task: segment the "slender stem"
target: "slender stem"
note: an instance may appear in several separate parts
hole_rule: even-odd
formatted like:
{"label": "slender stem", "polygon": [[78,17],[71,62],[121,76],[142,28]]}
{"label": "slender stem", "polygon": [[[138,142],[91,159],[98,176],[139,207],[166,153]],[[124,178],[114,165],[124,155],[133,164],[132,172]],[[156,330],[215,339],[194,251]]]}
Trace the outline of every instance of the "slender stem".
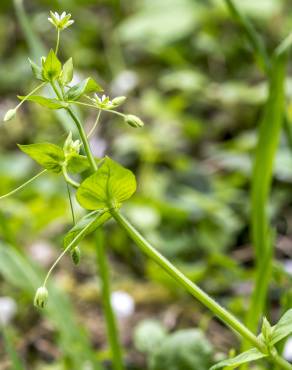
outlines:
{"label": "slender stem", "polygon": [[71,192],[69,186],[69,185],[70,184],[66,183],[67,190],[69,201],[70,207],[72,218],[73,223],[75,226],[76,222],[75,216],[74,209],[72,201]]}
{"label": "slender stem", "polygon": [[39,177],[46,172],[47,172],[46,168],[45,170],[43,170],[34,176],[18,187],[8,193],[1,196],[0,195],[0,200],[1,200],[10,196],[16,193],[21,190],[26,186],[35,180]]}
{"label": "slender stem", "polygon": [[87,103],[74,101],[67,101],[67,103],[74,104],[78,105],[83,106],[89,107],[97,109],[118,115],[124,118],[125,116],[126,115],[122,113],[114,110],[108,109],[100,108],[95,105]]}
{"label": "slender stem", "polygon": [[44,280],[43,286],[46,286],[48,280],[52,272],[59,262],[68,251],[75,246],[76,242],[78,242],[79,238],[86,234],[87,231],[92,225],[96,220],[95,217],[92,221],[87,224],[87,226],[82,229],[75,237],[71,242],[64,250],[56,260],[51,267],[48,272]]}
{"label": "slender stem", "polygon": [[[201,302],[205,306],[211,310],[222,322],[226,324],[236,333],[243,337],[259,350],[263,353],[267,354],[267,349],[264,343],[258,338],[243,324],[233,315],[220,305],[200,288],[189,279],[163,256],[139,233],[119,211],[115,209],[111,209],[110,212],[120,226],[126,231],[129,236],[145,254],[157,263],[161,267],[182,286],[193,296]],[[272,355],[268,360],[286,370],[292,370],[292,365],[279,356],[277,355]]]}
{"label": "slender stem", "polygon": [[202,290],[173,265],[152,246],[129,222],[120,212],[114,209],[111,209],[111,214],[122,228],[127,232],[130,237],[146,255],[152,259],[158,264],[171,276],[177,281],[192,295],[196,298],[204,305],[210,309],[213,313],[236,332],[245,338],[261,351],[265,353],[265,345],[248,329],[237,319],[230,313]]}
{"label": "slender stem", "polygon": [[65,179],[67,183],[71,185],[76,188],[78,188],[80,185],[81,184],[77,182],[70,177],[67,171],[67,169],[65,165],[63,165],[62,168],[62,172]]}
{"label": "slender stem", "polygon": [[57,39],[56,43],[55,54],[57,55],[59,47],[60,37],[60,29],[58,29],[57,32]]}
{"label": "slender stem", "polygon": [[[123,363],[121,355],[117,355],[121,352],[120,344],[118,340],[118,330],[114,319],[114,315],[111,304],[110,297],[110,288],[107,282],[102,281],[108,288],[103,292],[104,298],[104,302],[107,302],[106,306],[104,306],[107,329],[113,355],[113,360],[115,364],[117,370],[123,370]],[[98,168],[91,151],[89,143],[86,134],[82,125],[80,121],[71,108],[71,107],[65,108],[73,120],[78,128],[79,134],[83,144],[85,152],[89,162],[92,173],[96,172]],[[53,81],[51,84],[58,98],[62,101],[62,97],[60,94]],[[101,256],[100,258],[106,261],[105,253],[103,249],[99,249],[99,253]],[[115,337],[115,341],[114,348],[112,341]],[[63,254],[67,253],[64,250]],[[70,246],[65,249],[68,250]],[[52,265],[52,270],[54,267]],[[107,266],[104,267],[107,268]]]}
{"label": "slender stem", "polygon": [[111,293],[109,272],[109,268],[108,263],[106,257],[104,245],[104,240],[102,230],[98,230],[96,234],[96,243],[97,261],[99,266],[99,270],[102,284],[101,289],[104,312],[106,318],[109,341],[111,349],[114,370],[123,370],[123,359],[121,347],[119,341],[118,334],[116,329],[117,325],[115,317],[111,307],[111,299],[110,301]]}
{"label": "slender stem", "polygon": [[97,165],[92,154],[87,137],[83,127],[80,121],[73,111],[69,106],[67,109],[67,110],[69,114],[74,121],[78,129],[84,148],[85,152],[91,167],[93,173],[94,172],[97,170]]}
{"label": "slender stem", "polygon": [[101,110],[99,110],[97,115],[96,120],[93,126],[90,131],[87,135],[88,140],[89,139],[95,130],[99,122],[100,117],[101,113]]}
{"label": "slender stem", "polygon": [[15,108],[16,109],[18,109],[27,99],[29,97],[39,90],[41,88],[47,84],[47,82],[42,82],[41,84],[36,87],[28,94],[27,94]]}

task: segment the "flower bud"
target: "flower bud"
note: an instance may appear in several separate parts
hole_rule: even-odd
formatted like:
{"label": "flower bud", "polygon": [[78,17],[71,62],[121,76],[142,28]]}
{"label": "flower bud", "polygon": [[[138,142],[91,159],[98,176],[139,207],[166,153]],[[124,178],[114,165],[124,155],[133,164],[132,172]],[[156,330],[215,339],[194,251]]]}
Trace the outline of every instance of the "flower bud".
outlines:
{"label": "flower bud", "polygon": [[124,103],[124,102],[126,99],[126,97],[124,96],[118,96],[120,97],[115,97],[117,98],[112,99],[112,104],[115,106],[113,107],[117,107]]}
{"label": "flower bud", "polygon": [[135,128],[143,127],[144,125],[143,121],[138,117],[134,115],[130,114],[126,115],[125,115],[124,119],[127,124]]}
{"label": "flower bud", "polygon": [[38,288],[35,295],[34,302],[35,307],[42,308],[44,308],[47,303],[48,299],[48,291],[46,287],[44,286],[42,286]]}
{"label": "flower bud", "polygon": [[16,114],[16,109],[9,109],[6,113],[3,120],[4,120],[4,122],[8,121],[14,118]]}
{"label": "flower bud", "polygon": [[77,246],[73,248],[71,252],[71,256],[72,260],[75,265],[78,265],[80,261],[80,257],[81,253],[79,247]]}

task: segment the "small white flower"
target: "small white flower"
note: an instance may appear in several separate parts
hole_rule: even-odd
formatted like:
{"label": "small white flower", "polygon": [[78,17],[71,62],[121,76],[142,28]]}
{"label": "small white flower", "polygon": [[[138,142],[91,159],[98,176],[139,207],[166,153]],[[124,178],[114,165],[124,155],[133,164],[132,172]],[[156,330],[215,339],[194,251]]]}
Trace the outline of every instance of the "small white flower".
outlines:
{"label": "small white flower", "polygon": [[66,12],[62,12],[62,14],[61,15],[56,12],[54,12],[50,11],[51,18],[50,16],[48,19],[48,21],[54,25],[57,29],[62,30],[68,27],[74,23],[74,20],[70,20],[71,16],[71,14],[66,14]]}
{"label": "small white flower", "polygon": [[109,96],[103,95],[100,97],[95,93],[93,98],[90,98],[91,101],[100,109],[105,109],[109,110],[117,107],[120,105],[125,101],[126,97],[123,96],[115,98],[112,100],[110,100]]}
{"label": "small white flower", "polygon": [[115,313],[120,319],[129,317],[134,314],[135,308],[135,303],[133,297],[126,292],[124,291],[116,291],[111,294],[111,301],[112,307]]}

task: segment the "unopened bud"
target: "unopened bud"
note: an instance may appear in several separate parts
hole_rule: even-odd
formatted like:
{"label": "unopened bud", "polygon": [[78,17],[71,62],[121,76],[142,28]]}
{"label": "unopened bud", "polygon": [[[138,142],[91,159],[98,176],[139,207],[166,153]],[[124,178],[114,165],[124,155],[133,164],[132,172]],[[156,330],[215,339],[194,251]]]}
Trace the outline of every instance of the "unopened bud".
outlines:
{"label": "unopened bud", "polygon": [[127,124],[135,128],[143,127],[144,125],[143,121],[138,117],[134,115],[128,114],[129,115],[125,115],[124,119]]}
{"label": "unopened bud", "polygon": [[16,109],[9,109],[6,113],[3,120],[4,120],[4,122],[8,121],[14,118],[16,114]]}
{"label": "unopened bud", "polygon": [[79,247],[77,246],[73,248],[71,252],[71,256],[72,260],[75,265],[78,265],[80,261],[80,257],[81,253]]}
{"label": "unopened bud", "polygon": [[34,302],[35,307],[42,308],[43,308],[46,306],[48,299],[48,291],[46,287],[44,286],[42,286],[38,288],[35,295]]}
{"label": "unopened bud", "polygon": [[126,99],[126,97],[124,96],[121,96],[117,97],[113,99],[112,98],[112,103],[115,107],[119,106],[124,103],[124,102]]}

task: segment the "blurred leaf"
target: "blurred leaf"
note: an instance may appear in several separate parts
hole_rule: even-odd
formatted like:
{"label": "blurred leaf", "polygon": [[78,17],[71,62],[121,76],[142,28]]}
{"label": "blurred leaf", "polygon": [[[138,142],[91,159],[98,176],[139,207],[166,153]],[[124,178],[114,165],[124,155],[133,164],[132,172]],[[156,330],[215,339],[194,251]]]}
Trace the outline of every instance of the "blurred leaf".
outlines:
{"label": "blurred leaf", "polygon": [[100,86],[95,80],[90,77],[85,80],[79,83],[72,87],[66,92],[65,99],[68,100],[78,100],[82,95],[90,93],[103,91],[103,90]]}
{"label": "blurred leaf", "polygon": [[35,102],[39,104],[44,107],[46,107],[50,109],[59,109],[67,107],[67,104],[56,99],[47,98],[42,96],[35,95],[31,95],[27,97],[25,96],[18,96],[19,99],[24,100]]}
{"label": "blurred leaf", "polygon": [[252,348],[252,349],[242,353],[237,356],[236,357],[225,360],[222,361],[213,366],[212,366],[210,370],[215,370],[221,368],[232,368],[237,367],[243,364],[258,360],[260,359],[269,356],[262,353],[257,349],[256,348]]}

